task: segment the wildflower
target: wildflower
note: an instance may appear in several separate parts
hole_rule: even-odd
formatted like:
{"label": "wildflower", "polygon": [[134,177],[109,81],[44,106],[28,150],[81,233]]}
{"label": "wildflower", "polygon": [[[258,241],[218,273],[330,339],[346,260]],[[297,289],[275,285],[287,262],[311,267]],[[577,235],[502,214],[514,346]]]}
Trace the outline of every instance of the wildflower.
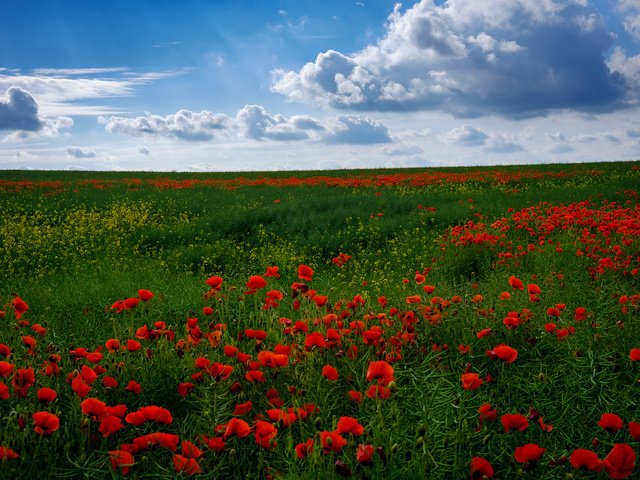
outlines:
{"label": "wildflower", "polygon": [[520,290],[524,290],[524,285],[522,281],[518,278],[513,275],[509,278],[509,283],[512,288]]}
{"label": "wildflower", "polygon": [[489,479],[493,478],[494,472],[492,465],[487,460],[482,457],[473,457],[471,460],[470,470],[471,478],[474,479]]}
{"label": "wildflower", "polygon": [[523,415],[519,414],[505,414],[501,416],[501,422],[504,428],[504,432],[506,433],[513,430],[524,431],[528,426],[528,422],[527,418]]}
{"label": "wildflower", "polygon": [[8,447],[0,446],[0,461],[11,460],[13,460],[19,458],[19,454],[10,448]]}
{"label": "wildflower", "polygon": [[239,438],[247,437],[250,433],[250,427],[248,423],[243,420],[235,418],[232,418],[227,425],[223,436],[224,440],[230,436],[234,435]]}
{"label": "wildflower", "polygon": [[136,463],[132,454],[124,450],[113,450],[109,452],[109,459],[113,470],[117,470],[119,468],[122,474],[126,476],[132,466]]}
{"label": "wildflower", "polygon": [[530,443],[516,448],[514,454],[514,458],[520,463],[535,464],[539,462],[546,449],[542,448],[537,444],[533,443]]}
{"label": "wildflower", "polygon": [[575,449],[570,457],[570,462],[573,468],[591,471],[596,473],[601,471],[603,467],[603,463],[593,451],[585,449]]}
{"label": "wildflower", "polygon": [[322,376],[326,378],[328,380],[333,381],[337,380],[339,376],[338,372],[336,368],[330,365],[325,365],[322,370]]}
{"label": "wildflower", "polygon": [[322,431],[320,434],[321,443],[324,453],[334,452],[336,453],[340,452],[347,442],[338,432],[334,432]]}
{"label": "wildflower", "polygon": [[38,434],[44,436],[48,436],[58,430],[60,422],[59,423],[59,418],[55,415],[45,411],[41,411],[39,412],[35,412],[32,416],[34,423],[34,431]]}
{"label": "wildflower", "polygon": [[336,430],[341,434],[363,435],[364,431],[364,427],[353,417],[343,416],[338,421]]}
{"label": "wildflower", "polygon": [[183,473],[189,476],[201,473],[202,472],[201,468],[196,459],[192,458],[188,458],[178,454],[173,455],[174,470],[179,473]]}
{"label": "wildflower", "polygon": [[478,388],[482,385],[483,381],[477,373],[463,373],[461,379],[462,387],[466,390],[474,390]]}
{"label": "wildflower", "polygon": [[314,273],[314,272],[309,266],[302,264],[300,264],[298,268],[298,278],[302,280],[308,281],[312,281],[312,277]]}
{"label": "wildflower", "polygon": [[107,415],[102,418],[100,422],[99,431],[104,435],[102,436],[106,438],[120,430],[123,426],[120,418],[116,416],[112,415]]}
{"label": "wildflower", "polygon": [[603,465],[610,477],[614,480],[622,480],[628,478],[631,474],[635,465],[636,457],[633,448],[626,444],[615,444],[603,461]]}
{"label": "wildflower", "polygon": [[599,426],[604,429],[611,433],[615,433],[623,427],[624,423],[622,419],[618,415],[611,413],[602,414],[598,423]]}
{"label": "wildflower", "polygon": [[392,366],[385,361],[372,361],[369,365],[367,371],[366,377],[367,381],[377,380],[379,385],[387,385],[394,380],[394,370]]}
{"label": "wildflower", "polygon": [[362,465],[371,465],[373,462],[373,458],[375,451],[374,446],[369,444],[361,444],[357,446],[356,455],[356,461]]}
{"label": "wildflower", "polygon": [[295,450],[297,458],[301,459],[306,457],[311,453],[313,449],[314,443],[313,439],[309,438],[306,442],[300,443],[295,446]]}
{"label": "wildflower", "polygon": [[518,354],[517,350],[507,345],[501,344],[493,348],[491,352],[493,354],[499,359],[503,361],[507,364],[512,363],[517,359]]}
{"label": "wildflower", "polygon": [[150,291],[145,289],[141,289],[139,290],[138,291],[138,295],[139,299],[145,302],[149,301],[150,300],[154,297],[154,294]]}
{"label": "wildflower", "polygon": [[275,440],[278,430],[270,423],[265,421],[257,420],[255,423],[255,440],[256,444],[265,449],[269,449],[278,445]]}
{"label": "wildflower", "polygon": [[56,399],[57,395],[56,391],[52,389],[47,387],[42,387],[44,388],[40,388],[37,392],[37,397],[38,401],[42,403],[46,403],[51,402]]}
{"label": "wildflower", "polygon": [[261,276],[259,275],[255,275],[250,277],[248,281],[247,280],[246,285],[250,290],[253,294],[255,290],[264,288],[267,284],[266,280]]}

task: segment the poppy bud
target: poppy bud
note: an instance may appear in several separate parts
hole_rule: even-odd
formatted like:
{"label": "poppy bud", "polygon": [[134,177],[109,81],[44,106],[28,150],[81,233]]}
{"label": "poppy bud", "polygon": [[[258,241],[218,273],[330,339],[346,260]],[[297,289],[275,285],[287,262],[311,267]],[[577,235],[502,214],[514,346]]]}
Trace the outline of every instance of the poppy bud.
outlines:
{"label": "poppy bud", "polygon": [[392,381],[387,385],[389,389],[392,393],[397,391],[397,385],[395,381]]}
{"label": "poppy bud", "polygon": [[418,435],[420,436],[424,436],[426,432],[427,429],[425,425],[421,424],[418,428]]}
{"label": "poppy bud", "polygon": [[314,425],[317,429],[318,428],[321,426],[322,420],[319,416],[314,419]]}
{"label": "poppy bud", "polygon": [[422,447],[424,443],[424,438],[421,436],[416,439],[416,442],[415,446],[418,447]]}
{"label": "poppy bud", "polygon": [[399,445],[396,443],[392,445],[391,449],[391,453],[392,455],[397,453],[399,449]]}

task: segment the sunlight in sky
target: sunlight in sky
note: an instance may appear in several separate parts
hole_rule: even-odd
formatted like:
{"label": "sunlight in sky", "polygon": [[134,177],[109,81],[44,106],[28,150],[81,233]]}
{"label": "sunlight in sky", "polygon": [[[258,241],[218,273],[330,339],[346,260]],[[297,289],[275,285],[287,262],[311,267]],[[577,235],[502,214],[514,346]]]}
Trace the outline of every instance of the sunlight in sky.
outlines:
{"label": "sunlight in sky", "polygon": [[181,1],[40,2],[37,9],[22,0],[5,0],[0,21],[0,168],[170,170],[225,171],[604,161],[638,158],[640,143],[640,3],[633,0],[462,0],[409,2],[328,0],[322,3],[304,0]]}

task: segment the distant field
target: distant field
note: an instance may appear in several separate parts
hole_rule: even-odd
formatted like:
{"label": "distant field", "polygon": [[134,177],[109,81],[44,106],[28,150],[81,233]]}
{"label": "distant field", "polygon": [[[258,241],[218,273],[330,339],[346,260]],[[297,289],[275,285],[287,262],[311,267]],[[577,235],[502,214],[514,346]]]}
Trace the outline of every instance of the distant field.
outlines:
{"label": "distant field", "polygon": [[0,322],[0,411],[4,426],[0,431],[0,478],[21,478],[48,475],[63,478],[173,478],[177,475],[214,478],[483,478],[633,478],[640,449],[640,206],[640,162],[505,167],[220,174],[188,173],[0,171]]}

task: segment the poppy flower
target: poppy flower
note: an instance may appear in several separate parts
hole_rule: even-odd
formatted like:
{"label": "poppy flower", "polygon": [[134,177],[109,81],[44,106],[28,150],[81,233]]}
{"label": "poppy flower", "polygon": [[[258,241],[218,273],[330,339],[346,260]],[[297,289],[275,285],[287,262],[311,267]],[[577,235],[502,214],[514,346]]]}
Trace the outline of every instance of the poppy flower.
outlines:
{"label": "poppy flower", "polygon": [[17,296],[15,296],[12,302],[12,304],[15,314],[16,319],[20,319],[21,317],[28,309],[29,308],[27,304],[24,300]]}
{"label": "poppy flower", "polygon": [[489,421],[495,421],[497,417],[497,411],[492,405],[487,403],[488,404],[484,404],[478,408],[478,412],[480,416],[480,418]]}
{"label": "poppy flower", "polygon": [[279,266],[266,266],[266,271],[264,275],[266,277],[276,278],[280,278],[279,270]]}
{"label": "poppy flower", "polygon": [[593,451],[585,449],[575,449],[570,457],[570,462],[573,468],[591,471],[596,473],[601,471],[603,467],[603,463]]}
{"label": "poppy flower", "polygon": [[470,469],[471,479],[489,479],[493,478],[494,472],[492,465],[487,460],[482,457],[473,457],[471,460]]}
{"label": "poppy flower", "polygon": [[140,301],[140,299],[135,297],[130,297],[132,298],[127,298],[123,301],[125,310],[128,310],[132,309],[136,307]]}
{"label": "poppy flower", "polygon": [[630,433],[630,434],[634,440],[639,441],[640,439],[640,423],[638,422],[630,421],[632,422],[629,422],[628,426]]}
{"label": "poppy flower", "polygon": [[195,385],[191,382],[182,382],[178,384],[177,392],[178,391],[179,396],[185,397],[192,391],[195,389]]}
{"label": "poppy flower", "polygon": [[133,352],[138,350],[143,346],[136,340],[132,339],[128,339],[126,345],[126,347],[129,352]]}
{"label": "poppy flower", "polygon": [[336,368],[330,365],[325,365],[322,370],[322,376],[331,381],[334,381],[338,379],[339,375],[339,374]]}
{"label": "poppy flower", "polygon": [[131,466],[135,465],[135,460],[133,455],[131,453],[124,450],[113,450],[109,452],[109,459],[113,470],[117,470],[119,468],[122,474],[126,476],[129,471]]}
{"label": "poppy flower", "polygon": [[234,411],[234,415],[239,416],[237,415],[242,415],[247,413],[252,410],[253,405],[251,400],[247,400],[249,401],[242,403],[238,404],[237,403]]}
{"label": "poppy flower", "polygon": [[265,421],[257,420],[254,425],[255,429],[255,440],[256,444],[265,449],[269,449],[278,445],[275,440],[278,430],[270,423]]}
{"label": "poppy flower", "polygon": [[518,278],[513,275],[509,278],[509,283],[512,288],[520,290],[524,290],[524,285],[522,281]]}
{"label": "poppy flower", "polygon": [[37,397],[38,401],[42,403],[46,403],[51,402],[56,399],[57,395],[56,391],[52,389],[47,387],[42,387],[44,388],[40,388],[37,392]]}
{"label": "poppy flower", "polygon": [[357,391],[351,389],[348,393],[349,399],[355,403],[359,403],[362,401],[363,397],[361,393]]}
{"label": "poppy flower", "polygon": [[14,369],[14,365],[9,363],[5,361],[0,361],[0,376],[6,378],[10,376]]}
{"label": "poppy flower", "polygon": [[354,417],[342,416],[338,421],[336,429],[340,434],[362,435],[364,432],[364,427],[359,423],[357,419],[353,418]]}
{"label": "poppy flower", "polygon": [[9,388],[7,385],[2,382],[0,382],[0,399],[5,400],[9,398],[10,397],[10,393]]}
{"label": "poppy flower", "polygon": [[623,427],[624,423],[622,419],[617,414],[609,413],[602,414],[598,423],[599,426],[604,429],[611,433],[615,433]]}
{"label": "poppy flower", "polygon": [[610,477],[614,480],[623,480],[627,478],[631,475],[635,465],[636,457],[633,448],[626,444],[615,444],[603,461],[604,467]]}
{"label": "poppy flower", "polygon": [[8,447],[0,446],[0,460],[4,461],[7,460],[13,460],[19,458],[19,454],[10,448]]}
{"label": "poppy flower", "polygon": [[632,361],[640,361],[640,348],[632,348],[630,351],[629,355],[629,359]]}
{"label": "poppy flower", "polygon": [[324,453],[334,452],[337,453],[341,451],[343,447],[347,444],[347,440],[342,437],[338,432],[334,432],[322,431],[320,434],[321,443]]}
{"label": "poppy flower", "polygon": [[178,454],[173,455],[174,470],[179,473],[182,473],[189,476],[201,473],[202,471],[200,466],[195,458],[188,458]]}
{"label": "poppy flower", "polygon": [[246,283],[247,288],[251,290],[255,290],[264,288],[267,284],[266,280],[261,276],[259,275],[255,275],[250,277],[248,281]]}
{"label": "poppy flower", "polygon": [[184,440],[181,444],[182,455],[188,458],[197,458],[203,454],[204,452],[191,442]]}
{"label": "poppy flower", "polygon": [[138,295],[139,299],[146,302],[150,300],[154,297],[154,294],[149,290],[144,289],[140,289],[139,291],[138,289]]}
{"label": "poppy flower", "polygon": [[313,449],[314,443],[313,439],[309,438],[306,442],[300,443],[295,446],[295,450],[297,458],[302,459],[311,454]]}
{"label": "poppy flower", "polygon": [[514,454],[514,458],[520,463],[535,464],[539,462],[546,449],[542,448],[537,444],[533,443],[530,443],[516,448]]}
{"label": "poppy flower", "polygon": [[479,331],[476,335],[477,338],[479,339],[483,338],[492,334],[492,330],[491,328],[487,328]]}
{"label": "poppy flower", "polygon": [[200,437],[207,447],[217,453],[223,452],[225,448],[224,438],[220,437],[210,437],[203,435]]}
{"label": "poppy flower", "polygon": [[219,291],[223,282],[223,278],[219,276],[213,276],[208,278],[208,279],[204,282],[214,290]]}
{"label": "poppy flower", "polygon": [[102,401],[98,399],[92,397],[84,399],[81,403],[81,408],[84,415],[87,415],[96,419],[100,418],[106,414],[107,405]]}
{"label": "poppy flower", "polygon": [[302,264],[300,264],[298,268],[298,278],[302,280],[308,281],[312,281],[312,279],[314,272],[309,266]]}
{"label": "poppy flower", "polygon": [[372,361],[369,365],[367,370],[366,379],[368,381],[377,380],[379,385],[387,385],[394,380],[394,370],[392,366],[385,361]]}
{"label": "poppy flower", "polygon": [[326,342],[324,336],[318,332],[312,332],[306,336],[305,341],[305,350],[309,351],[314,347],[322,348],[326,348]]}
{"label": "poppy flower", "polygon": [[373,445],[367,444],[359,444],[356,450],[356,459],[359,464],[364,465],[371,465],[373,462],[373,457],[375,453],[375,449]]}
{"label": "poppy flower", "polygon": [[528,426],[528,422],[527,418],[523,415],[519,414],[505,414],[501,416],[501,422],[504,428],[504,432],[506,433],[513,430],[524,431]]}
{"label": "poppy flower", "polygon": [[224,440],[230,436],[234,435],[239,438],[247,437],[250,433],[250,427],[248,423],[243,420],[235,418],[232,418],[227,425],[223,436]]}
{"label": "poppy flower", "polygon": [[477,373],[465,373],[461,375],[461,379],[462,387],[466,390],[474,390],[478,388],[482,385],[483,381]]}
{"label": "poppy flower", "polygon": [[503,361],[508,364],[513,362],[517,359],[518,355],[518,351],[508,345],[500,344],[493,348],[492,353],[499,359]]}
{"label": "poppy flower", "polygon": [[123,426],[121,419],[119,417],[112,415],[107,415],[102,418],[100,422],[99,431],[104,435],[102,436],[106,438],[120,430]]}
{"label": "poppy flower", "polygon": [[141,392],[141,385],[135,381],[134,380],[130,380],[125,388],[125,390],[131,392],[135,394],[140,394]]}
{"label": "poppy flower", "polygon": [[34,431],[40,435],[44,436],[48,436],[58,430],[60,422],[59,423],[59,418],[55,415],[45,411],[41,411],[32,414],[32,418],[34,422]]}

